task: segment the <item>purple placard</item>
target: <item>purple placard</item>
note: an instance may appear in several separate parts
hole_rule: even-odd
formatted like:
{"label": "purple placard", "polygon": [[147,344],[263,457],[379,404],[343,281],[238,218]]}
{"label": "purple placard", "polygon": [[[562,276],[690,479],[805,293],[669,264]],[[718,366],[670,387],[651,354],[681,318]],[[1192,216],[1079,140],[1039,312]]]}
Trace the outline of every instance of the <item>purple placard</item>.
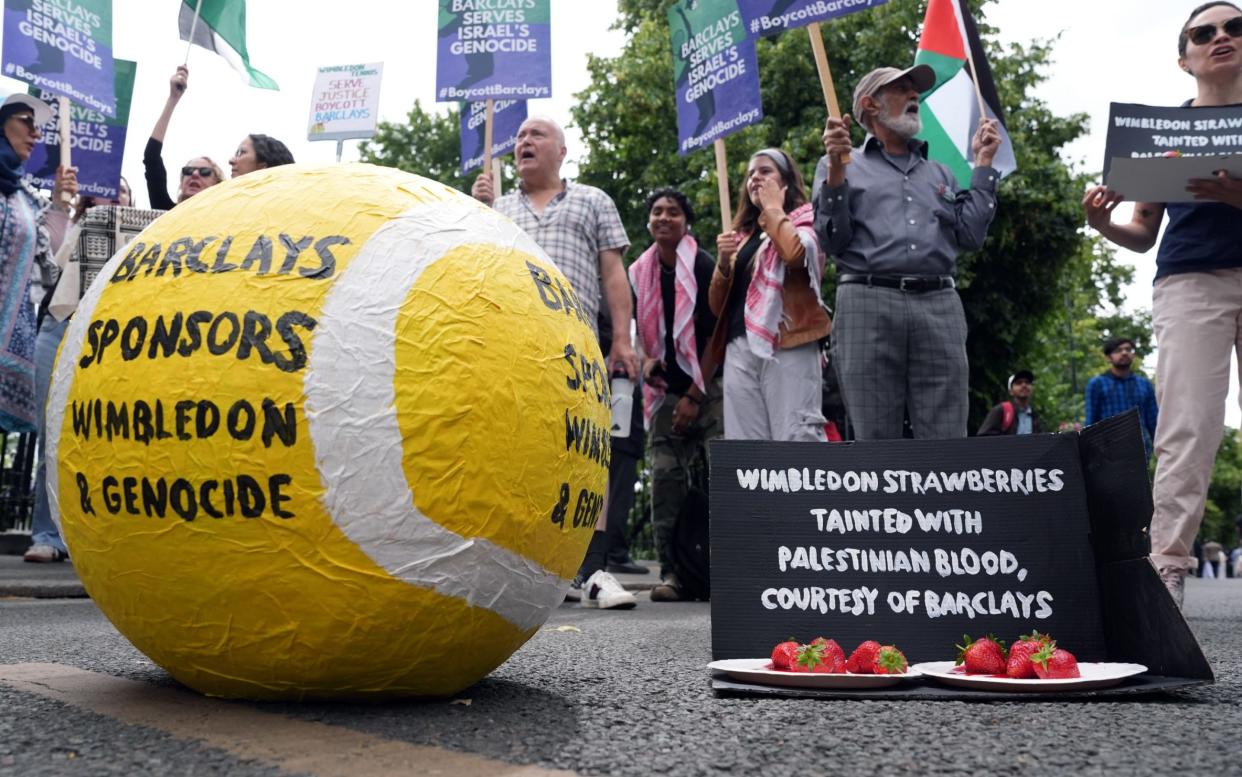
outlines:
{"label": "purple placard", "polygon": [[888,0],[737,0],[748,30],[752,36],[772,36],[786,30],[800,27],[885,4]]}
{"label": "purple placard", "polygon": [[758,69],[753,39],[748,37],[736,0],[680,0],[668,11],[673,53],[679,136],[679,153],[684,155],[761,120],[763,116],[759,87]]}
{"label": "purple placard", "polygon": [[[463,103],[460,110],[461,170],[463,175],[482,166],[484,154],[486,103]],[[526,101],[503,100],[494,102],[493,121],[492,157],[500,157],[512,151],[515,147],[518,130],[527,117]]]}
{"label": "purple placard", "polygon": [[4,0],[3,52],[0,56],[0,68],[4,75],[60,96],[109,117],[116,116],[111,0],[76,0],[71,3],[49,2],[45,0]]}
{"label": "purple placard", "polygon": [[437,96],[439,101],[480,102],[490,98],[522,100],[551,97],[550,18],[550,0],[440,0],[438,17]]}

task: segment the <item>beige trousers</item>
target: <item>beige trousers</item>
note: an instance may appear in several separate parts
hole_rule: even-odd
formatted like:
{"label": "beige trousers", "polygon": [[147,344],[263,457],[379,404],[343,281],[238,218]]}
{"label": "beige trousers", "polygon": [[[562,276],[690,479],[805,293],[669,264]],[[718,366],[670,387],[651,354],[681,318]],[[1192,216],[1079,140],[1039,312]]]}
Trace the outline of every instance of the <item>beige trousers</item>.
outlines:
{"label": "beige trousers", "polygon": [[1156,470],[1153,488],[1154,513],[1151,526],[1152,562],[1158,567],[1197,568],[1190,551],[1202,521],[1207,489],[1224,426],[1225,405],[1230,381],[1230,354],[1236,351],[1242,364],[1242,267],[1217,271],[1177,274],[1157,280],[1153,294],[1153,323],[1159,351],[1156,388],[1159,416],[1155,439]]}

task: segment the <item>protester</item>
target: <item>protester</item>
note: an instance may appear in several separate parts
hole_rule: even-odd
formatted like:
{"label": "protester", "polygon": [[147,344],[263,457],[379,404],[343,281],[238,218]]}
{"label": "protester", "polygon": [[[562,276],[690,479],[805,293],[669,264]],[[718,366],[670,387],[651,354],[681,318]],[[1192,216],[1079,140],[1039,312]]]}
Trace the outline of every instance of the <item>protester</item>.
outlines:
{"label": "protester", "polygon": [[[41,100],[21,93],[10,95],[0,106],[0,122],[3,126],[3,138],[0,142],[0,192],[3,196],[4,213],[0,230],[0,287],[5,291],[0,306],[0,430],[11,432],[35,431],[37,424],[37,407],[35,399],[34,346],[36,331],[35,309],[31,303],[32,285],[43,275],[43,268],[52,268],[50,236],[43,218],[48,202],[23,179],[25,162],[42,135],[41,127],[51,120],[51,109]],[[68,181],[63,169],[58,172],[57,181]]]}
{"label": "protester", "polygon": [[1133,340],[1125,337],[1111,337],[1103,344],[1103,351],[1111,366],[1108,371],[1089,380],[1085,390],[1085,424],[1089,425],[1135,408],[1139,410],[1142,435],[1146,454],[1150,458],[1158,417],[1158,409],[1154,387],[1147,378],[1133,373],[1132,366],[1136,351]]}
{"label": "protester", "polygon": [[231,177],[236,178],[254,171],[287,164],[293,164],[295,160],[291,152],[281,141],[263,134],[250,134],[243,138],[230,161]]}
{"label": "protester", "polygon": [[817,341],[829,334],[832,324],[819,296],[824,259],[811,225],[813,215],[797,165],[784,151],[772,147],[753,154],[738,194],[739,206],[730,231],[717,237],[718,257],[711,283],[709,302],[718,319],[709,353],[716,364],[724,347],[724,435],[731,439],[799,441],[825,441],[820,354]]}
{"label": "protester", "polygon": [[721,435],[723,423],[720,390],[715,368],[705,372],[702,358],[717,321],[707,301],[715,262],[688,231],[696,218],[688,197],[674,188],[659,189],[647,198],[648,228],[654,242],[629,268],[629,277],[635,293],[638,342],[643,364],[643,415],[650,434],[652,525],[662,582],[651,591],[652,601],[680,601],[684,596],[674,568],[673,540],[677,520],[698,471],[694,464],[706,462],[708,441]]}
{"label": "protester", "polygon": [[[69,316],[58,317],[50,312],[55,290],[55,285],[46,294],[39,308],[37,337],[35,343],[35,386],[40,448],[46,444],[45,408],[57,351],[69,325]],[[58,528],[52,519],[46,487],[46,459],[40,454],[36,462],[31,544],[24,554],[24,561],[35,563],[59,562],[68,559],[68,552]],[[57,265],[64,265],[58,259],[76,243],[76,233],[70,230],[66,237],[65,222],[76,224],[90,207],[114,204],[127,206],[131,204],[131,191],[127,180],[121,177],[118,188],[118,198],[115,202],[88,197],[79,197],[71,217],[57,198],[48,214],[52,247],[56,251]],[[64,173],[67,182],[58,181],[58,188],[74,193],[77,189],[76,177],[71,169]],[[58,284],[65,278],[62,272],[57,279]]]}
{"label": "protester", "polygon": [[833,347],[845,402],[856,439],[894,439],[903,437],[903,420],[908,413],[915,438],[965,437],[968,411],[968,373],[965,317],[953,278],[958,253],[981,247],[995,210],[998,172],[990,166],[1001,141],[995,119],[982,119],[971,143],[975,162],[970,188],[958,192],[955,176],[945,165],[927,159],[927,144],[914,138],[920,132],[919,95],[931,87],[935,78],[930,66],[922,65],[907,69],[879,68],[863,76],[854,91],[853,114],[868,132],[860,148],[850,149],[851,115],[828,119],[823,138],[826,153],[817,166],[815,228],[827,252],[835,257],[837,270],[836,325]]}
{"label": "protester", "polygon": [[[1189,550],[1202,521],[1206,495],[1215,455],[1222,433],[1232,350],[1242,355],[1242,180],[1222,172],[1213,178],[1188,180],[1186,188],[1195,202],[1136,203],[1131,221],[1119,224],[1110,218],[1124,194],[1097,185],[1086,192],[1083,202],[1089,225],[1117,245],[1142,253],[1154,246],[1165,212],[1170,216],[1157,256],[1153,298],[1153,324],[1160,355],[1156,396],[1161,410],[1154,448],[1157,461],[1153,490],[1154,511],[1150,532],[1153,564],[1176,602],[1183,603],[1185,573],[1196,566]],[[1217,1],[1196,7],[1178,34],[1179,66],[1196,80],[1196,95],[1182,106],[1194,108],[1242,104],[1242,9],[1233,3]]]}
{"label": "protester", "polygon": [[[591,186],[566,181],[560,174],[566,151],[563,129],[555,122],[545,117],[529,117],[519,128],[514,153],[520,182],[517,190],[495,200],[490,172],[481,173],[472,186],[472,195],[511,219],[539,244],[574,287],[586,319],[595,322],[602,297],[607,304],[614,330],[607,361],[610,371],[622,371],[632,379],[638,379],[638,366],[628,323],[632,318],[632,300],[621,254],[630,245],[615,205],[605,192]],[[584,607],[632,608],[637,600],[605,569],[607,548],[607,509],[597,527],[578,575],[567,596],[579,599]]]}
{"label": "protester", "polygon": [[993,407],[977,432],[977,436],[1038,434],[1043,432],[1038,416],[1031,406],[1035,377],[1031,370],[1019,370],[1009,377],[1007,386],[1011,399],[1000,403]]}
{"label": "protester", "polygon": [[179,65],[170,80],[169,95],[145,148],[143,160],[149,200],[152,208],[158,210],[170,210],[176,204],[223,180],[223,174],[219,166],[207,156],[194,157],[181,168],[177,198],[175,202],[168,196],[167,173],[162,157],[163,142],[174,110],[188,87],[188,68]]}

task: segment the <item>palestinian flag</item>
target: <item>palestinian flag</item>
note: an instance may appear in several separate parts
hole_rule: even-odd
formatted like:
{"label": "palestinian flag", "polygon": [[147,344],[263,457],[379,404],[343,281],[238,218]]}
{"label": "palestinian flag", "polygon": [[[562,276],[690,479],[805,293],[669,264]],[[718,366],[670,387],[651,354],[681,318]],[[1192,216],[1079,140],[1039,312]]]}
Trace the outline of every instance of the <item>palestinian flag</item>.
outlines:
{"label": "palestinian flag", "polygon": [[179,21],[180,38],[219,54],[227,60],[233,68],[247,76],[251,87],[278,90],[278,86],[274,80],[251,66],[246,46],[246,0],[183,0],[180,10]]}
{"label": "palestinian flag", "polygon": [[[929,0],[915,63],[929,65],[936,73],[935,85],[921,97],[923,130],[918,137],[929,143],[929,157],[946,165],[953,171],[962,187],[969,186],[973,161],[971,141],[980,121],[979,106],[973,81],[977,80],[989,117],[1000,119],[1001,145],[994,157],[993,166],[1003,177],[1017,168],[1013,148],[1004,124],[1004,120],[992,75],[973,19],[964,0]],[[967,55],[967,46],[977,72],[972,74]]]}

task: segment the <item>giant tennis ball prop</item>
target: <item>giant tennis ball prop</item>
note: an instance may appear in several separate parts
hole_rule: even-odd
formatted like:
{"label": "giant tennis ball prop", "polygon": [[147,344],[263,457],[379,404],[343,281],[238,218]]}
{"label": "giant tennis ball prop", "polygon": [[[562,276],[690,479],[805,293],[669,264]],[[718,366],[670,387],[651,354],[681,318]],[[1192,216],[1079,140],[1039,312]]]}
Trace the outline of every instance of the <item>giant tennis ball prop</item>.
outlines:
{"label": "giant tennis ball prop", "polygon": [[536,632],[564,596],[598,517],[607,475],[608,388],[601,353],[568,283],[534,242],[504,217],[441,184],[390,169],[351,165],[317,168],[280,167],[208,189],[164,215],[107,263],[79,306],[59,353],[48,408],[48,479],[52,505],[86,590],[123,635],[182,683],[209,695],[249,698],[452,694],[486,675]]}

